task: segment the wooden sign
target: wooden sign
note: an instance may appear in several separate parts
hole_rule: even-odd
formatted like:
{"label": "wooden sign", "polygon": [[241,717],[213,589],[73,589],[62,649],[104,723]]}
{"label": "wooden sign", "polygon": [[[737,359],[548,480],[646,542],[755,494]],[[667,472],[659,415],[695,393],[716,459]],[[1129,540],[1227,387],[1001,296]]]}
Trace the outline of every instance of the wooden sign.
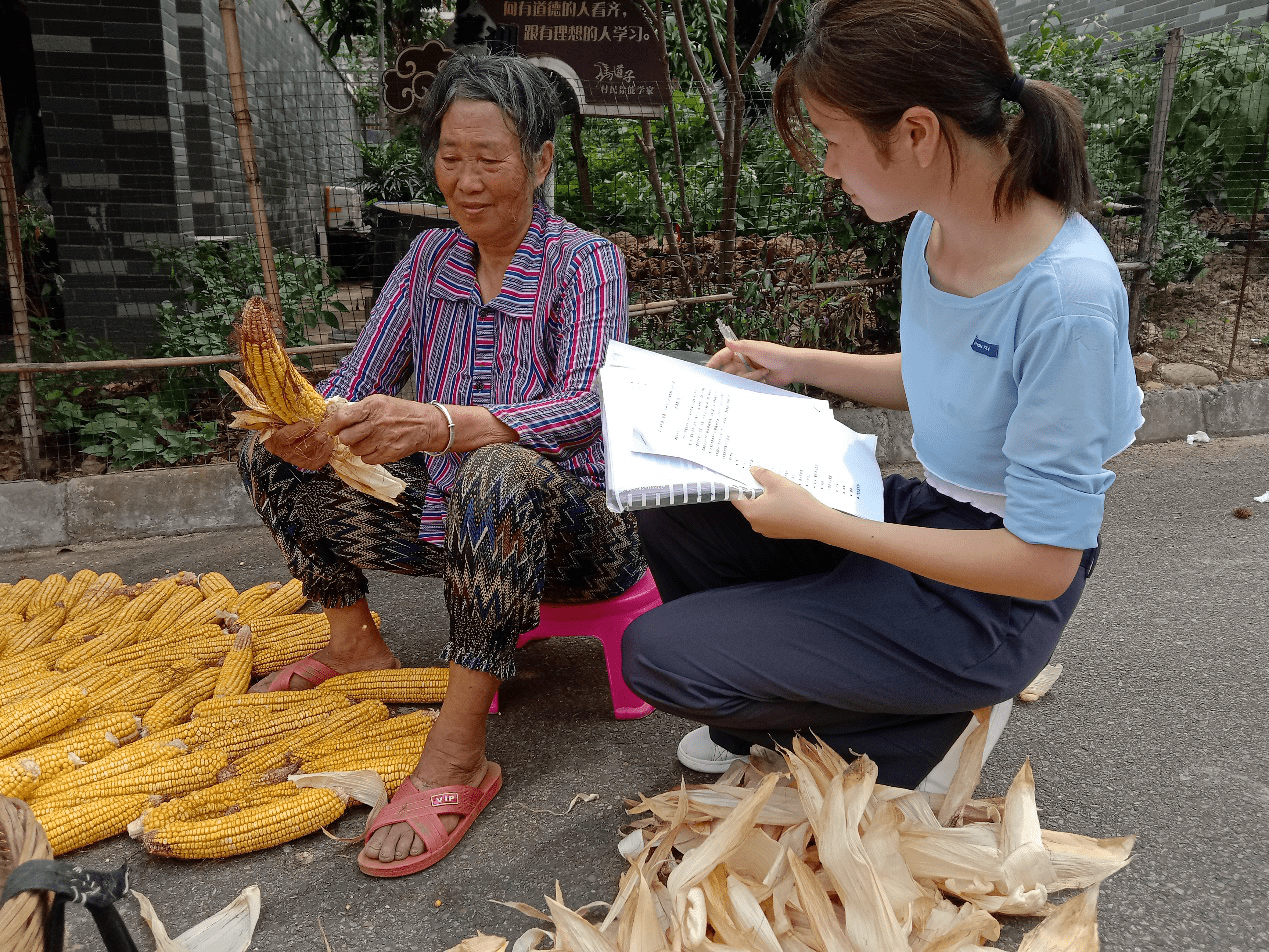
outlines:
{"label": "wooden sign", "polygon": [[[527,59],[557,75],[573,90],[581,115],[620,117],[657,117],[672,98],[662,73],[660,41],[639,6],[628,0],[489,0],[489,9],[474,1],[458,12],[454,27],[446,38],[452,46],[480,45],[491,49],[513,49]],[[394,68],[383,75],[383,98],[388,108],[400,114],[417,109],[441,64],[453,50],[435,39],[424,46],[402,51]]]}
{"label": "wooden sign", "polygon": [[420,107],[438,71],[454,51],[438,40],[429,40],[424,46],[406,48],[398,57],[394,68],[385,72],[382,78],[381,94],[387,109],[399,114],[406,114]]}

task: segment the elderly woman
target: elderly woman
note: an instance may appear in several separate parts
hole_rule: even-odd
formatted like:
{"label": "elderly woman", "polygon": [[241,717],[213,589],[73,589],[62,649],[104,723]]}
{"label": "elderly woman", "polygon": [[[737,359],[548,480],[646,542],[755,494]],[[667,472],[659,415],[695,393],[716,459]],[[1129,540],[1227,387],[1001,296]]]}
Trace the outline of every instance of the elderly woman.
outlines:
{"label": "elderly woman", "polygon": [[[332,629],[329,646],[278,673],[256,689],[305,689],[342,672],[399,667],[370,614],[364,568],[443,578],[450,620],[449,691],[415,770],[368,831],[359,864],[370,876],[402,876],[431,866],[451,849],[501,785],[501,769],[485,757],[485,718],[500,682],[513,676],[516,639],[538,623],[540,601],[590,601],[615,597],[635,583],[644,570],[633,520],[608,513],[604,500],[599,401],[593,387],[607,341],[627,337],[626,282],[621,257],[610,243],[551,215],[541,189],[552,165],[558,105],[546,75],[519,57],[457,55],[449,60],[430,91],[422,119],[422,147],[459,229],[434,229],[420,235],[386,284],[356,346],[319,389],[353,402],[332,410],[322,430],[296,423],[263,442],[246,441],[239,467],[257,507],[308,596],[322,605]],[[408,484],[395,507],[349,489],[326,469],[333,434],[369,463],[381,463]],[[412,369],[417,383],[410,400],[395,396]]]}

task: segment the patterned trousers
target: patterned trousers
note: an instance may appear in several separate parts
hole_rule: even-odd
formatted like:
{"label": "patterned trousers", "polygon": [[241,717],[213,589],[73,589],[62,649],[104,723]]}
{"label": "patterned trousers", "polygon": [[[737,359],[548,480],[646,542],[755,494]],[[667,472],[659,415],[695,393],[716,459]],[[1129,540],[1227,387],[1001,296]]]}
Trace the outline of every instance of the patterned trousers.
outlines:
{"label": "patterned trousers", "polygon": [[409,459],[385,467],[408,484],[394,507],[350,488],[328,470],[304,472],[268,452],[253,433],[243,442],[238,463],[247,490],[285,557],[292,575],[303,582],[305,595],[325,607],[348,607],[366,596],[368,586],[362,570],[384,570],[409,575],[441,577],[451,622],[450,640],[442,659],[505,680],[515,675],[514,651],[518,637],[538,625],[540,602],[587,602],[615,597],[633,585],[645,570],[634,519],[608,512],[602,490],[591,488],[533,451],[514,444],[495,444],[467,453],[448,503],[444,546],[419,540],[419,519],[428,476],[424,465]]}

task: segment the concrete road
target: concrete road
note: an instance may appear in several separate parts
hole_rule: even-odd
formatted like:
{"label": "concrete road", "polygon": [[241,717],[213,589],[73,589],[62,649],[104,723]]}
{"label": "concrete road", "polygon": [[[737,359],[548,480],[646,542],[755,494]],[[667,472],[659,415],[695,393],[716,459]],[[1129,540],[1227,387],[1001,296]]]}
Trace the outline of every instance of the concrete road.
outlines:
{"label": "concrete road", "polygon": [[[1113,466],[1120,476],[1108,499],[1102,560],[1057,653],[1066,670],[1049,697],[1018,708],[984,775],[981,793],[1002,794],[1026,756],[1035,769],[1043,825],[1098,836],[1138,833],[1135,862],[1103,885],[1100,932],[1105,950],[1245,952],[1269,949],[1269,661],[1269,505],[1251,501],[1269,489],[1269,437],[1247,437],[1198,446],[1160,444],[1129,450]],[[317,834],[287,846],[231,860],[190,862],[154,860],[122,837],[73,855],[89,869],[129,863],[135,887],[149,896],[174,935],[224,906],[247,884],[259,883],[264,905],[253,950],[279,950],[444,950],[479,929],[513,937],[534,923],[491,899],[534,903],[558,881],[570,906],[612,897],[623,865],[615,850],[626,797],[661,792],[680,781],[673,745],[689,724],[659,713],[637,722],[613,721],[598,644],[570,641],[532,644],[522,652],[519,678],[504,690],[503,714],[490,720],[490,754],[505,770],[505,788],[454,853],[434,869],[404,880],[371,880],[355,868],[357,846]],[[114,569],[131,582],[178,569],[222,571],[240,587],[285,576],[284,563],[264,530],[233,530],[202,535],[35,551],[0,558],[0,581],[82,568]],[[372,579],[372,603],[383,616],[386,636],[406,664],[430,664],[445,641],[446,619],[437,582],[382,576]],[[67,949],[100,947],[86,913],[70,910]],[[331,832],[354,837],[364,824],[365,809],[354,809]],[[125,914],[143,949],[153,946],[130,901]],[[999,946],[1013,949],[1031,919],[1008,925]],[[1255,517],[1241,521],[1230,514],[1237,506],[1251,506]],[[600,795],[565,812],[578,793]]]}

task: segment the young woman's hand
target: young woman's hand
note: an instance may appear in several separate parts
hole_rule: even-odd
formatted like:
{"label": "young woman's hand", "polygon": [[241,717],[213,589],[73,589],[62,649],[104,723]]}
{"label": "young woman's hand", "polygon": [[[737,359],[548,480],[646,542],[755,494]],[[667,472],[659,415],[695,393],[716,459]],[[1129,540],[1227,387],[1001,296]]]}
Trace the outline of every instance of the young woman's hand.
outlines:
{"label": "young woman's hand", "polygon": [[750,472],[763,487],[764,493],[755,499],[737,499],[732,502],[758,533],[770,538],[817,539],[817,530],[824,526],[827,516],[834,512],[797,484],[769,470],[754,466]]}
{"label": "young woman's hand", "polygon": [[[765,382],[774,386],[783,387],[797,380],[796,367],[799,350],[770,342],[749,340],[737,340],[729,342],[712,356],[708,363],[708,367],[748,378]],[[748,358],[753,367],[746,366],[739,356]]]}
{"label": "young woman's hand", "polygon": [[334,443],[330,435],[308,421],[301,421],[280,428],[261,443],[269,452],[296,467],[307,470],[320,470],[329,460]]}

